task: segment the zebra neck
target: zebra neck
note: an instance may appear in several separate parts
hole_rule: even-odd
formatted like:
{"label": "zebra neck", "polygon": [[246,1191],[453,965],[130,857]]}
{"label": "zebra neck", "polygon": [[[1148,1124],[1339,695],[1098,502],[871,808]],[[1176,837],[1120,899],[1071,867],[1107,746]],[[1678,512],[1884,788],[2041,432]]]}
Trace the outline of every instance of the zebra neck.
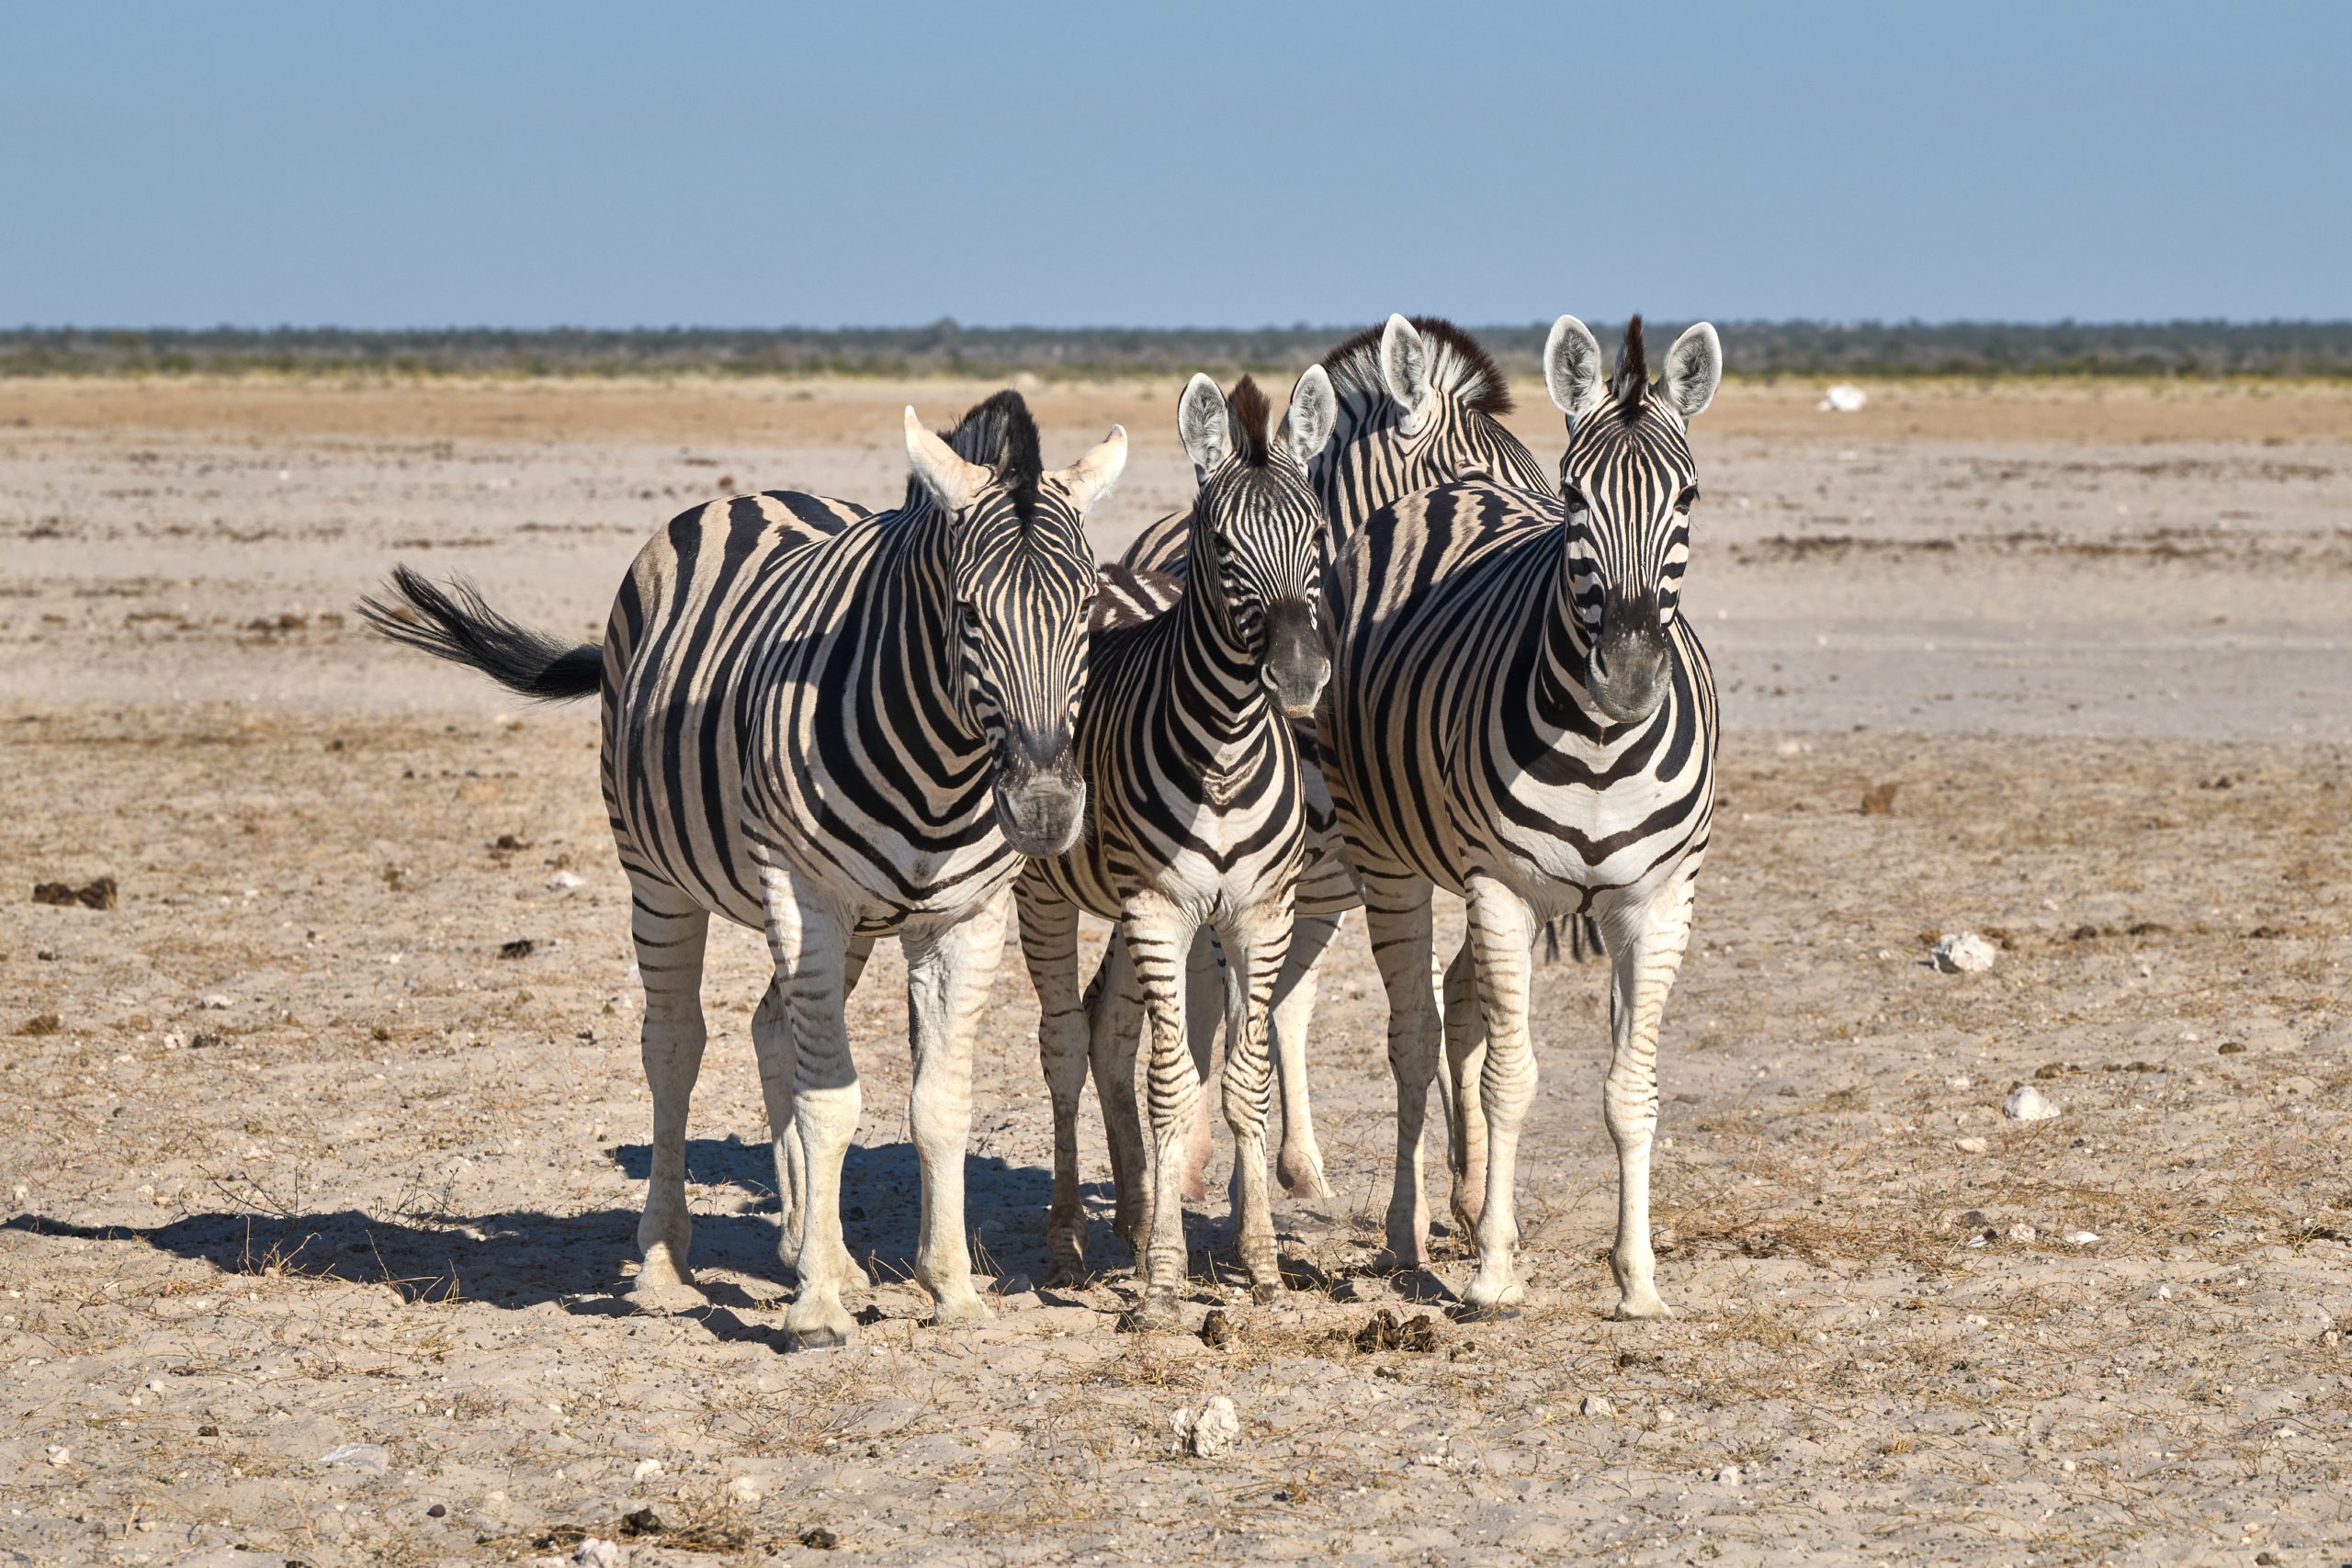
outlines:
{"label": "zebra neck", "polygon": [[1180,742],[1198,745],[1219,755],[1248,741],[1272,716],[1255,655],[1232,633],[1220,577],[1199,529],[1195,528],[1183,598],[1171,615],[1174,636],[1163,642],[1167,699],[1161,709]]}
{"label": "zebra neck", "polygon": [[1542,610],[1529,628],[1532,668],[1527,684],[1532,713],[1545,727],[1599,742],[1613,723],[1599,708],[1589,692],[1593,640],[1577,609],[1566,516],[1551,535],[1557,557],[1550,565],[1549,588]]}
{"label": "zebra neck", "polygon": [[925,727],[950,761],[961,764],[986,753],[989,744],[986,734],[971,725],[957,696],[959,673],[949,655],[953,547],[949,517],[926,500],[876,524],[883,535],[865,596],[863,663],[867,694],[916,694],[932,705]]}

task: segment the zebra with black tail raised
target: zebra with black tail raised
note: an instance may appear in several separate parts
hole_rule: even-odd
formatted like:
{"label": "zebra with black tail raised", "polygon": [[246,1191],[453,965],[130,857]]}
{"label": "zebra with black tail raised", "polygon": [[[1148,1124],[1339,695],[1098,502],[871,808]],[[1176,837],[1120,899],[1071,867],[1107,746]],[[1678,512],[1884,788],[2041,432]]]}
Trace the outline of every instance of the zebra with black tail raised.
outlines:
{"label": "zebra with black tail raised", "polygon": [[1527,1022],[1532,946],[1544,919],[1592,914],[1611,959],[1611,1058],[1604,1087],[1605,1119],[1620,1159],[1620,1208],[1612,1258],[1623,1317],[1660,1316],[1647,1211],[1659,1018],[1684,951],[1713,811],[1717,698],[1706,658],[1678,604],[1698,485],[1685,426],[1710,403],[1722,372],[1717,334],[1703,323],[1682,334],[1653,385],[1636,317],[1611,378],[1584,324],[1563,316],[1545,345],[1546,383],[1570,430],[1557,501],[1484,482],[1442,486],[1368,518],[1335,562],[1335,668],[1321,731],[1325,775],[1365,899],[1368,924],[1389,1003],[1389,1055],[1398,1094],[1397,1160],[1386,1224],[1391,1258],[1408,1268],[1428,1260],[1419,1146],[1440,1029],[1429,986],[1432,886],[1465,897],[1471,958],[1449,976],[1448,1055],[1460,1065],[1476,1046],[1487,1156],[1471,1307],[1507,1310],[1522,1293],[1513,1273],[1515,1149],[1537,1072]]}
{"label": "zebra with black tail raised", "polygon": [[698,989],[710,915],[763,927],[776,968],[752,1030],[786,1205],[784,1245],[799,1280],[786,1325],[802,1345],[839,1344],[852,1332],[842,1295],[865,1282],[841,1238],[839,1172],[862,1102],[842,1008],[874,940],[895,932],[906,950],[915,1076],[911,1120],[924,1185],[917,1272],[947,1323],[987,1315],[971,1280],[962,1192],[973,1032],[1002,947],[1012,885],[1026,856],[1060,853],[1080,834],[1086,796],[1071,744],[1087,669],[1086,617],[1096,586],[1081,521],[1119,477],[1127,449],[1120,429],[1069,469],[1043,470],[1033,418],[1017,393],[1000,392],[942,438],[904,415],[911,477],[901,506],[882,514],[803,494],[769,493],[718,502],[681,515],[643,548],[615,602],[604,644],[569,649],[496,618],[468,591],[453,598],[404,570],[368,615],[381,631],[540,697],[604,694],[603,786],[620,858],[633,886],[633,932],[647,999],[642,1054],[654,1102],[653,1156],[634,1297],[654,1310],[700,1305],[686,1262],[691,1228],[683,1189],[686,1111],[707,1038]]}
{"label": "zebra with black tail raised", "polygon": [[[1442,318],[1393,316],[1334,346],[1321,360],[1336,391],[1338,412],[1331,439],[1308,468],[1336,552],[1369,515],[1419,491],[1477,478],[1548,495],[1554,483],[1536,458],[1501,422],[1513,405],[1506,377],[1476,339]],[[1304,1044],[1314,1010],[1317,964],[1362,897],[1346,862],[1307,726],[1301,725],[1311,826],[1291,954],[1275,991],[1271,1031],[1284,1114],[1277,1172],[1286,1190],[1330,1196],[1311,1118]],[[1449,1093],[1450,1165],[1454,1174],[1453,1208],[1464,1229],[1476,1223],[1483,1158],[1475,1086],[1466,1099]],[[1122,557],[1124,564],[1145,571],[1182,574],[1190,514],[1180,513],[1149,526]],[[1199,1195],[1207,1151],[1207,1122],[1203,1117],[1188,1152],[1187,1195]],[[1216,987],[1215,960],[1204,935],[1193,959],[1195,995],[1208,996]],[[1114,946],[1096,985],[1134,996]],[[1581,919],[1570,924],[1577,956],[1599,950],[1598,935]],[[1195,1058],[1208,1059],[1208,1013],[1199,1009]],[[1121,1188],[1122,1229],[1131,1211],[1125,1186]],[[1557,953],[1556,928],[1547,924],[1548,946]]]}
{"label": "zebra with black tail raised", "polygon": [[[1047,1243],[1057,1274],[1073,1274],[1083,1261],[1075,1126],[1091,1054],[1125,1207],[1144,1176],[1133,1100],[1134,1024],[1092,1029],[1078,987],[1077,935],[1080,909],[1115,919],[1149,1019],[1150,1198],[1130,1232],[1145,1285],[1138,1323],[1172,1326],[1185,1274],[1181,1156],[1201,1092],[1185,1031],[1187,960],[1198,931],[1213,928],[1229,957],[1223,1105],[1236,1139],[1236,1247],[1261,1302],[1280,1288],[1264,1147],[1272,1087],[1264,1042],[1267,1010],[1291,940],[1293,893],[1308,829],[1296,740],[1288,720],[1312,713],[1330,667],[1320,628],[1324,520],[1305,470],[1328,438],[1335,413],[1331,380],[1318,366],[1301,377],[1278,431],[1264,394],[1245,377],[1227,400],[1207,376],[1194,377],[1180,402],[1179,433],[1199,475],[1180,601],[1152,616],[1099,615],[1093,632],[1091,686],[1077,748],[1093,803],[1093,831],[1068,855],[1035,862],[1018,885],[1023,947],[1041,1001],[1041,1047],[1055,1112],[1056,1178]],[[1093,1022],[1122,998],[1098,987]]]}

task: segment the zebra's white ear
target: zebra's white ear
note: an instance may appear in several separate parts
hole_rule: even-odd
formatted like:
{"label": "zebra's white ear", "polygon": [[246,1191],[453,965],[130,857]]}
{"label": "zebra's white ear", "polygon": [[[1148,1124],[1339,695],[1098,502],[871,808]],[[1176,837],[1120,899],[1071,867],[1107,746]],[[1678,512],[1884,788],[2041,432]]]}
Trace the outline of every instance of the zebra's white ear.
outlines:
{"label": "zebra's white ear", "polygon": [[1668,353],[1662,383],[1663,399],[1688,421],[1706,410],[1718,388],[1723,370],[1723,358],[1719,337],[1711,323],[1699,322],[1681,334]]}
{"label": "zebra's white ear", "polygon": [[1056,477],[1070,495],[1081,516],[1107,499],[1122,475],[1127,457],[1127,437],[1123,426],[1114,424],[1102,443]]}
{"label": "zebra's white ear", "polygon": [[1417,329],[1400,314],[1391,314],[1384,328],[1380,347],[1380,367],[1384,385],[1402,413],[1401,424],[1408,434],[1417,432],[1427,416],[1432,391],[1432,373],[1430,350]]}
{"label": "zebra's white ear", "polygon": [[1202,479],[1224,464],[1233,449],[1225,399],[1216,382],[1205,374],[1197,374],[1190,380],[1179,403],[1179,438]]}
{"label": "zebra's white ear", "polygon": [[1277,433],[1277,439],[1286,446],[1301,467],[1305,468],[1326,447],[1336,423],[1338,400],[1328,373],[1321,365],[1311,366],[1296,382],[1289,408]]}
{"label": "zebra's white ear", "polygon": [[1548,335],[1544,355],[1544,369],[1550,400],[1573,422],[1583,420],[1598,405],[1605,388],[1600,350],[1590,330],[1576,317],[1564,314],[1555,321]]}
{"label": "zebra's white ear", "polygon": [[912,473],[943,509],[951,514],[961,513],[992,479],[989,469],[964,459],[943,439],[923,425],[910,404],[904,411],[904,428],[909,462]]}

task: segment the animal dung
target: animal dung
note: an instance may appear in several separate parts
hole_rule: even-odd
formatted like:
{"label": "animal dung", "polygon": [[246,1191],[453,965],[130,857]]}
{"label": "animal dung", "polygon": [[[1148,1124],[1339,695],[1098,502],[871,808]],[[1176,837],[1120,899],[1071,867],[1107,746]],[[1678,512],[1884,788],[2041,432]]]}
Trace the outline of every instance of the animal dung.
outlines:
{"label": "animal dung", "polygon": [[1986,939],[1973,931],[1944,934],[1932,949],[1931,958],[1936,967],[1944,973],[1973,973],[1989,970],[1995,963],[1996,950]]}
{"label": "animal dung", "polygon": [[519,938],[502,943],[498,953],[502,959],[517,960],[529,957],[536,950],[535,940],[527,938]]}
{"label": "animal dung", "polygon": [[1900,786],[1897,781],[1886,781],[1872,785],[1866,789],[1860,797],[1860,811],[1867,816],[1890,816],[1894,814],[1896,796]]}
{"label": "animal dung", "polygon": [[2022,1084],[2011,1091],[2003,1103],[2003,1114],[2009,1119],[2023,1122],[2037,1122],[2054,1118],[2061,1113],[2036,1087],[2030,1084]]}
{"label": "animal dung", "polygon": [[1206,1314],[1198,1334],[1204,1344],[1209,1348],[1220,1350],[1229,1348],[1237,1342],[1238,1337],[1223,1310],[1212,1309]]}
{"label": "animal dung", "polygon": [[78,906],[96,910],[114,909],[118,903],[118,884],[113,876],[101,876],[77,887],[62,881],[37,883],[31,896],[36,903],[59,907]]}
{"label": "animal dung", "polygon": [[1383,1308],[1354,1335],[1354,1343],[1358,1350],[1364,1353],[1400,1349],[1415,1353],[1429,1353],[1436,1348],[1436,1333],[1433,1320],[1428,1314],[1421,1314],[1400,1323],[1393,1312]]}

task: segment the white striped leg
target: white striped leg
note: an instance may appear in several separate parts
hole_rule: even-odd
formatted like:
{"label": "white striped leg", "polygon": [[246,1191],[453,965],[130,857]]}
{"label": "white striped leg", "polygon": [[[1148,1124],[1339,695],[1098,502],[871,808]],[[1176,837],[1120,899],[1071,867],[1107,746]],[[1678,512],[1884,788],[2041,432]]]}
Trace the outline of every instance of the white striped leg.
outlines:
{"label": "white striped leg", "polygon": [[1266,1133],[1271,1111],[1272,1073],[1267,1046],[1267,1030],[1273,987],[1283,970],[1291,937],[1292,910],[1286,899],[1237,912],[1219,926],[1219,937],[1227,958],[1227,1052],[1221,1089],[1225,1116],[1235,1138],[1233,1188],[1236,1250],[1251,1280],[1253,1299],[1261,1305],[1276,1300],[1282,1285],[1272,1224],[1266,1153]]}
{"label": "white striped leg", "polygon": [[1151,1150],[1149,1228],[1142,1257],[1143,1297],[1133,1316],[1139,1327],[1173,1328],[1180,1323],[1180,1296],[1187,1276],[1188,1254],[1184,1237],[1182,1188],[1188,1131],[1201,1103],[1201,1082],[1185,1032],[1185,968],[1195,929],[1192,920],[1170,907],[1157,906],[1130,910],[1125,923],[1129,954],[1144,996],[1150,1032],[1148,1091]]}
{"label": "white striped leg", "polygon": [[1466,1240],[1475,1236],[1485,1202],[1487,1134],[1479,1079],[1486,1055],[1487,1033],[1484,1011],[1478,1002],[1473,942],[1466,937],[1442,977],[1445,1059],[1444,1077],[1449,1131],[1448,1161],[1452,1183],[1450,1210],[1457,1235]]}
{"label": "white striped leg", "polygon": [[1272,1048],[1277,1066],[1283,1107],[1283,1134],[1276,1172],[1283,1190],[1295,1196],[1332,1197],[1310,1117],[1306,1042],[1317,998],[1318,964],[1345,919],[1343,914],[1330,917],[1299,916],[1294,924],[1288,953],[1275,986],[1269,1017]]}
{"label": "white striped leg", "polygon": [[[789,1025],[788,1007],[782,977],[773,978],[753,1015],[752,1032],[769,1128],[780,1203],[778,1256],[787,1268],[793,1267],[800,1249],[804,1228],[807,1182],[805,1153],[797,1131],[793,1089],[797,1058]],[[871,937],[861,937],[853,943],[845,985],[852,990],[872,945]],[[872,1283],[859,1266],[853,1285]]]}
{"label": "white striped leg", "polygon": [[[1197,1077],[1204,1085],[1208,1084],[1217,1030],[1226,1011],[1227,965],[1208,927],[1197,931],[1187,962],[1187,1035]],[[1207,1196],[1206,1171],[1212,1149],[1210,1112],[1205,1093],[1197,1101],[1193,1119],[1187,1132],[1183,1161],[1182,1195],[1186,1201],[1202,1202]]]}
{"label": "white striped leg", "polygon": [[709,913],[683,891],[651,881],[632,878],[632,936],[645,996],[640,1055],[653,1104],[650,1171],[645,1207],[637,1234],[642,1266],[628,1295],[639,1311],[682,1312],[706,1307],[708,1301],[694,1287],[688,1262],[692,1224],[684,1191],[684,1153],[689,1106],[707,1038],[699,995]]}
{"label": "white striped leg", "polygon": [[1662,1014],[1685,952],[1693,908],[1697,863],[1686,863],[1676,880],[1645,904],[1603,915],[1606,950],[1611,957],[1611,1058],[1604,1083],[1604,1117],[1620,1161],[1619,1224],[1611,1258],[1621,1297],[1612,1314],[1623,1320],[1671,1315],[1656,1288],[1649,1209],[1650,1162],[1658,1106],[1657,1056]]}
{"label": "white striped leg", "polygon": [[1478,1264],[1464,1296],[1473,1309],[1505,1309],[1516,1305],[1525,1292],[1515,1278],[1514,1257],[1518,1235],[1514,1202],[1518,1137],[1536,1086],[1537,1070],[1528,1023],[1533,941],[1538,923],[1525,899],[1492,877],[1474,876],[1468,881],[1466,917],[1487,1044],[1477,1084],[1487,1129],[1486,1201],[1477,1224]]}
{"label": "white striped leg", "polygon": [[849,1258],[841,1232],[840,1190],[842,1165],[862,1110],[862,1091],[849,1046],[843,1011],[853,921],[814,893],[805,894],[788,870],[768,863],[760,870],[767,940],[786,994],[794,1059],[792,1121],[805,1159],[802,1232],[795,1267],[799,1288],[786,1314],[786,1328],[803,1348],[845,1344],[853,1327],[842,1294],[863,1278]]}
{"label": "white striped leg", "polygon": [[1078,1150],[1078,1126],[1080,1100],[1089,1072],[1089,1010],[1078,982],[1078,907],[1056,896],[1041,878],[1032,875],[1015,884],[1023,954],[1038,998],[1040,1015],[1039,1050],[1053,1113],[1054,1174],[1047,1225],[1048,1283],[1076,1283],[1083,1281],[1087,1224],[1081,1199]]}
{"label": "white striped leg", "polygon": [[1430,1091],[1439,1052],[1437,1006],[1431,985],[1431,886],[1417,877],[1382,875],[1363,872],[1368,934],[1388,1001],[1388,1060],[1397,1096],[1396,1160],[1386,1219],[1386,1247],[1379,1264],[1393,1270],[1426,1268],[1429,1212],[1422,1179],[1422,1147]]}
{"label": "white striped leg", "polygon": [[1090,1063],[1109,1147],[1115,1197],[1114,1232],[1127,1244],[1140,1270],[1150,1225],[1149,1179],[1136,1086],[1137,1058],[1145,1009],[1123,929],[1114,928],[1088,993]]}
{"label": "white striped leg", "polygon": [[934,1298],[934,1322],[943,1325],[980,1322],[990,1315],[972,1283],[968,1234],[966,1227],[965,1169],[971,1111],[972,1055],[978,1020],[988,1003],[1004,942],[1013,892],[1007,886],[966,918],[950,924],[906,931],[901,937],[909,971],[909,1006],[915,1062],[910,1121],[922,1176],[922,1222],[916,1265],[917,1279]]}

